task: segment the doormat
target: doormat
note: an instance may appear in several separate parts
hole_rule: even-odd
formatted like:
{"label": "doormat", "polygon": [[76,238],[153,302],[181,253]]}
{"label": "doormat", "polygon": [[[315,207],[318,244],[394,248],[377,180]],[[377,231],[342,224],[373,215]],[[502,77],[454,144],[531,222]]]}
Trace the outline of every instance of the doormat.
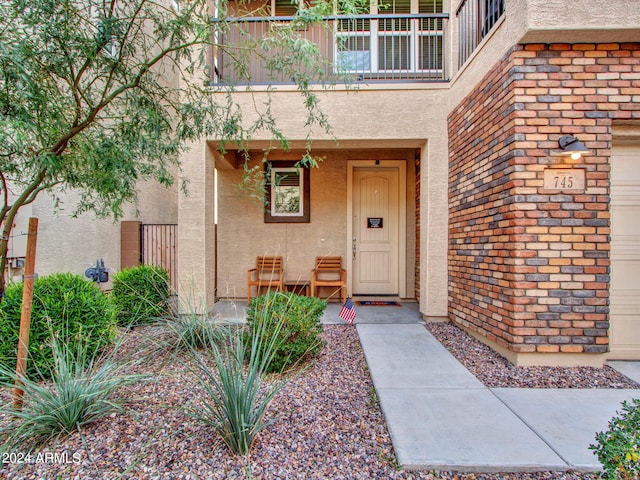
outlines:
{"label": "doormat", "polygon": [[396,301],[356,301],[356,304],[360,306],[394,306],[401,307],[400,303]]}

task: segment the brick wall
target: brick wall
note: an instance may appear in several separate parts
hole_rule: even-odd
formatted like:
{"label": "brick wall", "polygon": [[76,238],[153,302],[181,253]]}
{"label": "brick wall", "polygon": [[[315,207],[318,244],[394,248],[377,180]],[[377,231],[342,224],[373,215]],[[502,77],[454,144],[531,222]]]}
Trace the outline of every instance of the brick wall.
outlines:
{"label": "brick wall", "polygon": [[[608,350],[609,226],[609,164],[612,125],[616,122],[640,121],[640,44],[517,45],[486,76],[449,116],[449,316],[455,321],[516,353],[548,352],[553,353],[604,353]],[[578,194],[553,193],[543,190],[543,172],[545,167],[559,161],[549,153],[558,150],[558,138],[563,135],[575,135],[593,152],[579,162],[586,170],[586,192]]]}

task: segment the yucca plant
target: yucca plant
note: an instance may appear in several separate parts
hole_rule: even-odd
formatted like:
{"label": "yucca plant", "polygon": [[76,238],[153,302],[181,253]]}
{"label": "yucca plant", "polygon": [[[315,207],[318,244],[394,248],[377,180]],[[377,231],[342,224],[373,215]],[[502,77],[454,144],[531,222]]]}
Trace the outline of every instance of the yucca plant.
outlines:
{"label": "yucca plant", "polygon": [[125,375],[121,373],[124,363],[116,361],[112,353],[105,357],[100,358],[90,352],[85,341],[74,345],[72,350],[67,343],[61,342],[53,332],[50,337],[53,356],[53,365],[48,372],[38,371],[39,380],[34,376],[27,378],[0,364],[0,387],[13,389],[15,382],[19,380],[23,392],[22,407],[18,408],[11,402],[0,407],[0,412],[10,419],[0,431],[0,440],[3,444],[3,451],[19,449],[31,451],[53,439],[80,430],[84,426],[121,409],[120,402],[112,397],[115,391],[120,387],[140,379],[140,375]]}
{"label": "yucca plant", "polygon": [[165,342],[167,348],[173,351],[196,350],[200,350],[208,346],[210,341],[215,340],[217,344],[225,339],[224,327],[220,325],[220,323],[206,315],[202,315],[195,312],[188,313],[166,318],[160,321],[159,325],[165,328],[169,334]]}
{"label": "yucca plant", "polygon": [[[193,351],[197,376],[206,394],[202,407],[191,409],[190,414],[206,424],[214,427],[231,451],[241,456],[249,453],[257,435],[271,423],[264,420],[266,410],[270,402],[286,383],[286,377],[282,377],[265,386],[262,382],[272,360],[277,342],[277,336],[254,335],[250,349],[244,345],[241,327],[228,327],[226,341],[221,344],[215,336],[207,335],[207,347],[201,352]],[[266,325],[265,319],[269,317],[269,312],[265,310],[260,313],[260,324]],[[276,328],[282,329],[282,322]]]}

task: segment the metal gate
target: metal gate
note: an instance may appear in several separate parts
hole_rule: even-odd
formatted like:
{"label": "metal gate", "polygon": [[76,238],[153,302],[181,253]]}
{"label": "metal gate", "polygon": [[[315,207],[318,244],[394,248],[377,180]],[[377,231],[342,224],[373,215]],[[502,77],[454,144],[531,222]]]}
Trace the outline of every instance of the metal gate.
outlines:
{"label": "metal gate", "polygon": [[178,287],[177,280],[177,224],[141,224],[140,228],[141,252],[141,263],[147,265],[157,265],[162,267],[168,272],[172,289],[176,292]]}

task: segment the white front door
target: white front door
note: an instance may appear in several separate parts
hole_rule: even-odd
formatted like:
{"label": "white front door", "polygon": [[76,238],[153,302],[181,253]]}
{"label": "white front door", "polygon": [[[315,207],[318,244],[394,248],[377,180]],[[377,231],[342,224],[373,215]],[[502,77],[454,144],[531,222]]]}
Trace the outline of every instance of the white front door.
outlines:
{"label": "white front door", "polygon": [[396,167],[383,168],[354,168],[353,173],[352,243],[353,295],[366,294],[399,295],[399,273],[399,171]]}
{"label": "white front door", "polygon": [[610,297],[610,351],[609,358],[624,359],[640,359],[640,148],[640,143],[624,145],[614,145],[611,163],[611,274]]}

